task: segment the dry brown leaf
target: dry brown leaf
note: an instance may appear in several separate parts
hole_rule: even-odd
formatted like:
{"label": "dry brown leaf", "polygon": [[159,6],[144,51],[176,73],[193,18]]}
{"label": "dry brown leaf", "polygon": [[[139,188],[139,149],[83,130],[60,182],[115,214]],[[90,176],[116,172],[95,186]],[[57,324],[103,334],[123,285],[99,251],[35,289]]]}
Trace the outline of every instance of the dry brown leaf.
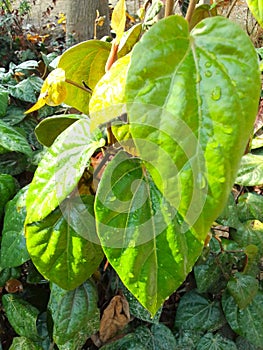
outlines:
{"label": "dry brown leaf", "polygon": [[129,305],[126,299],[123,295],[118,295],[113,297],[106,309],[104,311],[101,320],[99,332],[100,340],[104,343],[108,341],[108,340],[112,338],[130,322],[130,318]]}

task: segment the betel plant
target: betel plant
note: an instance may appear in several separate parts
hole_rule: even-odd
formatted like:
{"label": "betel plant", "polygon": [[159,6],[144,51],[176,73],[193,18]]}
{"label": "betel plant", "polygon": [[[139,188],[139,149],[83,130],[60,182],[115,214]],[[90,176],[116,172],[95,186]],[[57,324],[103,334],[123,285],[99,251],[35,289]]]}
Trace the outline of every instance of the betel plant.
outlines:
{"label": "betel plant", "polygon": [[[261,88],[257,54],[249,39],[240,27],[228,20],[218,16],[202,20],[189,32],[194,1],[190,3],[187,20],[179,16],[170,16],[153,25],[148,31],[140,23],[125,34],[125,1],[119,1],[113,14],[112,25],[116,32],[115,43],[92,40],[72,47],[61,56],[57,69],[52,72],[44,83],[38,102],[28,112],[32,112],[45,104],[55,105],[63,102],[81,111],[84,115],[66,115],[47,118],[35,128],[38,138],[46,147],[46,152],[39,164],[29,188],[18,194],[14,202],[18,211],[26,207],[25,231],[28,252],[34,264],[44,277],[52,282],[51,288],[50,309],[54,322],[53,337],[59,348],[70,345],[79,348],[91,332],[89,324],[81,325],[81,333],[76,325],[75,333],[62,334],[59,320],[67,319],[66,313],[61,312],[66,303],[78,298],[93,318],[93,332],[98,314],[91,301],[95,298],[94,285],[89,279],[95,272],[105,256],[126,287],[153,316],[167,298],[181,285],[201,254],[211,225],[223,210],[236,177],[241,157],[244,153],[253,128]],[[38,341],[34,324],[36,311],[32,310],[32,327],[23,332],[17,325],[16,332],[31,340]],[[4,305],[12,320],[12,303],[17,307],[18,301],[8,295],[4,297]],[[201,305],[207,302],[192,293],[178,312],[190,305],[192,299]],[[196,274],[200,291],[210,293],[202,284],[196,267]],[[260,22],[260,6],[251,7]],[[233,329],[242,334],[233,320]],[[191,328],[187,319],[185,329]],[[159,8],[160,2],[154,1],[154,5]],[[209,260],[205,269],[210,271]],[[220,307],[214,307],[217,315]],[[183,321],[177,321],[179,329]],[[211,332],[203,341],[211,338]],[[230,302],[225,302],[226,310]]]}
{"label": "betel plant", "polygon": [[[119,1],[113,19],[113,26],[116,31],[116,40],[112,45],[99,41],[89,41],[71,48],[61,56],[57,70],[52,72],[43,87],[39,102],[60,103],[64,101],[83,112],[90,115],[90,119],[82,117],[58,135],[49,135],[46,153],[39,165],[27,194],[26,238],[28,251],[35,265],[46,278],[66,289],[76,288],[94,273],[101,261],[104,254],[125,285],[148,310],[154,315],[164,301],[184,280],[202,251],[210,226],[222,210],[234,182],[241,157],[244,153],[257,112],[260,90],[260,79],[257,55],[249,39],[237,25],[219,16],[203,20],[189,33],[187,20],[179,16],[170,16],[154,25],[127,54],[131,38],[138,38],[133,29],[122,47],[119,43],[123,34],[125,22],[125,1]],[[92,173],[91,159],[98,152],[103,152],[102,158],[109,160],[106,167]],[[90,177],[101,177],[97,188],[89,188]],[[36,132],[41,138],[45,131],[49,133],[47,119],[45,125]],[[78,183],[86,181],[86,185],[79,196]],[[120,54],[114,65],[109,64],[109,58],[115,60],[117,48]],[[104,76],[106,62],[109,70]],[[121,116],[116,123],[111,121]],[[56,140],[50,145],[52,136]]]}

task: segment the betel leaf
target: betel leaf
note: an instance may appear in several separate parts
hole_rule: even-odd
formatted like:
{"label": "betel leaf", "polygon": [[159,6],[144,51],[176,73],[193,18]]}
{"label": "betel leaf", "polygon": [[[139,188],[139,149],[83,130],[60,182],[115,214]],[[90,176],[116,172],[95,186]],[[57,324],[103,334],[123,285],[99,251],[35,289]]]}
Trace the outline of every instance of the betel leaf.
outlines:
{"label": "betel leaf", "polygon": [[3,121],[11,126],[13,126],[17,124],[27,117],[26,116],[24,113],[25,109],[15,105],[10,105],[7,110],[6,114],[2,119]]}
{"label": "betel leaf", "polygon": [[12,294],[6,294],[2,296],[3,307],[4,305],[6,315],[11,325],[17,334],[28,338],[32,340],[39,340],[36,324],[37,319],[39,312],[37,309],[26,301]]}
{"label": "betel leaf", "polygon": [[3,230],[2,232],[1,249],[1,257],[0,264],[1,268],[21,266],[25,262],[30,259],[29,255],[27,251],[24,233],[24,223],[26,215],[25,203],[26,193],[27,188],[24,188],[7,204]]}
{"label": "betel leaf", "polygon": [[243,337],[239,336],[240,337],[237,337],[236,341],[237,349],[240,350],[262,350],[262,348],[259,348],[250,343],[250,342]]}
{"label": "betel leaf", "polygon": [[100,317],[98,308],[97,307],[97,291],[95,285],[91,281],[87,281],[76,289],[71,291],[66,291],[53,284],[51,286],[51,294],[48,307],[50,309],[54,325],[53,331],[53,335],[55,342],[60,349],[68,350],[66,349],[76,350],[80,349],[84,344],[88,338],[98,330]]}
{"label": "betel leaf", "polygon": [[68,127],[76,121],[82,118],[81,117],[81,116],[74,114],[66,114],[68,115],[62,114],[64,115],[57,115],[50,117],[46,118],[39,123],[35,129],[36,136],[40,143],[41,143],[47,147],[50,147],[60,133],[61,133]]}
{"label": "betel leaf", "polygon": [[142,29],[142,25],[143,24],[139,23],[130,28],[127,32],[125,32],[120,41],[118,48],[118,57],[120,58],[126,55],[130,52],[137,41],[138,41],[141,34]]}
{"label": "betel leaf", "polygon": [[248,6],[253,15],[259,24],[263,27],[263,4],[262,0],[246,0]]}
{"label": "betel leaf", "polygon": [[8,101],[9,95],[7,91],[4,91],[0,90],[0,117],[3,117],[6,113],[7,108],[8,104]]}
{"label": "betel leaf", "polygon": [[170,329],[163,324],[159,323],[161,324],[156,324],[152,325],[150,330],[148,327],[138,327],[135,331],[135,335],[137,339],[141,342],[145,349],[146,350],[151,350],[155,349],[162,350],[172,349],[176,349],[176,343],[175,338],[173,334]]}
{"label": "betel leaf", "polygon": [[255,277],[237,272],[229,281],[227,285],[227,288],[229,292],[233,297],[235,301],[239,308],[239,309],[243,309],[249,305],[257,294],[259,285],[258,281]]}
{"label": "betel leaf", "polygon": [[2,173],[12,175],[17,175],[21,173],[27,168],[28,164],[28,160],[27,156],[20,153],[14,152],[9,152],[5,154],[0,154],[0,173]]}
{"label": "betel leaf", "polygon": [[11,176],[7,174],[0,174],[0,220],[4,212],[4,208],[6,204],[15,194],[17,190],[18,186],[18,185],[15,179]]}
{"label": "betel leaf", "polygon": [[259,185],[263,184],[263,155],[257,155],[249,153],[249,154],[244,155],[241,160],[240,166],[235,183],[245,186],[252,186]]}
{"label": "betel leaf", "polygon": [[216,330],[220,328],[225,322],[224,316],[221,310],[219,301],[211,301],[204,296],[199,294],[194,289],[184,295],[180,300],[177,311],[176,315],[175,324],[176,329],[185,330],[206,331],[211,332]]}
{"label": "betel leaf", "polygon": [[125,94],[124,96],[127,73],[129,67],[130,61],[130,54],[121,58],[114,63],[111,68],[101,79],[96,86],[90,101],[90,106],[91,130],[93,130],[99,125],[109,121],[125,112],[126,110],[124,103]]}
{"label": "betel leaf", "polygon": [[258,292],[251,303],[245,308],[241,310],[236,303],[234,298],[228,292],[224,292],[222,300],[222,304],[225,316],[229,324],[234,331],[245,338],[254,345],[259,347],[263,347],[263,324],[262,320],[263,310],[263,292]]}
{"label": "betel leaf", "polygon": [[39,92],[43,83],[43,80],[39,77],[35,76],[31,76],[24,80],[23,80],[16,85],[14,86],[9,86],[8,89],[10,95],[14,97],[23,101],[34,103],[38,100],[36,96]]}
{"label": "betel leaf", "polygon": [[[93,274],[103,258],[103,253],[100,245],[94,243],[97,237],[96,235],[93,211],[93,200],[91,196],[67,199],[56,209],[41,221],[36,222],[26,226],[26,231],[27,247],[32,260],[34,264],[43,276],[65,289],[72,289],[77,287]],[[86,222],[83,222],[83,228],[79,225],[78,221],[81,220],[80,213],[85,212]],[[78,230],[85,230],[88,239],[83,238],[84,233]]]}
{"label": "betel leaf", "polygon": [[124,284],[139,301],[145,307],[149,310],[152,315],[156,313],[166,298],[184,281],[201,249],[201,244],[195,237],[190,229],[181,231],[184,223],[181,217],[168,203],[157,188],[148,174],[142,162],[136,158],[131,158],[124,152],[119,152],[107,166],[98,187],[95,202],[95,212],[98,234],[104,251],[110,263],[117,272]]}
{"label": "betel leaf", "polygon": [[[83,82],[91,89],[93,90],[100,79],[105,73],[105,65],[110,52],[111,44],[105,42],[94,40],[90,40],[76,45],[64,52],[59,61],[58,68],[64,69],[66,73],[66,79],[74,82],[84,87]],[[90,97],[89,93],[71,84],[67,84],[67,96],[64,102],[86,114],[88,114],[89,110],[88,106]]]}
{"label": "betel leaf", "polygon": [[21,275],[21,269],[18,267],[14,268],[8,268],[1,270],[0,275],[0,286],[3,287],[8,280],[13,279],[18,279]]}
{"label": "betel leaf", "polygon": [[63,132],[59,136],[49,149],[45,153],[36,171],[32,182],[30,185],[26,201],[27,207],[27,223],[41,220],[49,214],[70,194],[77,184],[83,173],[85,168],[88,164],[90,158],[96,149],[103,145],[104,140],[99,140],[93,139],[89,131],[89,121],[86,119],[81,119],[70,126]]}
{"label": "betel leaf", "polygon": [[198,343],[196,349],[197,350],[237,350],[237,348],[234,342],[226,338],[225,338],[218,334],[206,333],[201,339]]}
{"label": "betel leaf", "polygon": [[10,350],[43,350],[43,348],[35,343],[29,339],[25,337],[14,337],[11,345],[9,349]]}
{"label": "betel leaf", "polygon": [[233,240],[238,243],[240,247],[244,247],[250,245],[255,245],[259,250],[262,255],[263,251],[263,223],[257,220],[253,220],[255,221],[248,221],[239,226],[237,230],[232,234]]}
{"label": "betel leaf", "polygon": [[109,343],[100,348],[102,350],[146,350],[144,346],[136,336],[132,333],[131,333],[118,340]]}
{"label": "betel leaf", "polygon": [[8,151],[20,152],[30,157],[32,156],[32,151],[25,137],[14,128],[10,126],[1,120],[0,121],[0,132],[1,136],[0,141],[0,147]]}
{"label": "betel leaf", "polygon": [[263,221],[263,198],[262,196],[255,193],[246,193],[238,197],[238,203],[237,205],[238,215],[241,221],[254,220],[256,220]]}
{"label": "betel leaf", "polygon": [[111,24],[112,29],[115,31],[116,35],[116,42],[118,45],[123,34],[125,29],[126,19],[126,7],[125,0],[119,0],[114,8],[112,15]]}
{"label": "betel leaf", "polygon": [[141,157],[151,163],[147,166],[158,188],[188,223],[196,229],[200,241],[204,239],[212,223],[222,210],[224,206],[235,179],[239,164],[251,132],[257,111],[260,92],[260,79],[257,55],[250,40],[238,25],[222,17],[207,18],[199,23],[189,35],[188,25],[185,19],[179,16],[171,16],[160,21],[148,31],[134,48],[131,55],[131,62],[127,78],[126,91],[128,116],[131,126],[131,133]]}
{"label": "betel leaf", "polygon": [[215,16],[217,15],[217,11],[216,7],[215,7],[211,9],[211,6],[207,4],[203,4],[196,7],[193,13],[193,15],[190,21],[190,22],[189,26],[191,30],[202,20],[205,18]]}

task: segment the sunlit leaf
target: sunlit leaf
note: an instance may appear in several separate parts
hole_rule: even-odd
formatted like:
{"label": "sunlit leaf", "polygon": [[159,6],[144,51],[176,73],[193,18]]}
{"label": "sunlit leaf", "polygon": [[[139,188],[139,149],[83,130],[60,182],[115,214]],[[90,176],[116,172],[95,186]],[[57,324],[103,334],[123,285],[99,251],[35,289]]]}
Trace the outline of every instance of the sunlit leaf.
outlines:
{"label": "sunlit leaf", "polygon": [[36,344],[36,343],[25,337],[14,337],[11,345],[9,349],[10,350],[41,350],[44,349],[40,346]]}
{"label": "sunlit leaf", "polygon": [[123,34],[125,29],[126,17],[126,7],[125,0],[119,0],[115,6],[112,14],[111,25],[112,29],[115,31],[116,35],[116,39],[115,39],[117,44],[119,43],[121,38]]}
{"label": "sunlit leaf", "polygon": [[263,1],[261,0],[246,0],[249,8],[253,15],[260,25],[262,28],[263,26]]}
{"label": "sunlit leaf", "polygon": [[235,183],[245,186],[252,186],[259,185],[263,184],[263,155],[257,155],[249,153],[250,154],[247,154],[242,157],[240,165]]}
{"label": "sunlit leaf", "polygon": [[142,28],[142,24],[140,23],[133,26],[126,32],[125,32],[120,41],[118,49],[118,57],[120,58],[128,54],[131,50],[135,44],[139,39],[141,32]]}

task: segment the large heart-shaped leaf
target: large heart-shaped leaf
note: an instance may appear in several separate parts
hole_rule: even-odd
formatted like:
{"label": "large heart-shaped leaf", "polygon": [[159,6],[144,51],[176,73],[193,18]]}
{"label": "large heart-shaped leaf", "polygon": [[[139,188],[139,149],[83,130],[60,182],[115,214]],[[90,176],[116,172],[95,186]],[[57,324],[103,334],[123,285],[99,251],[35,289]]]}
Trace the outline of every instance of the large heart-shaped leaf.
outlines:
{"label": "large heart-shaped leaf", "polygon": [[152,27],[134,48],[127,77],[126,94],[128,102],[128,113],[131,126],[131,132],[141,157],[152,164],[148,167],[158,188],[190,225],[194,227],[200,240],[204,239],[211,224],[222,210],[234,181],[242,154],[243,154],[256,116],[260,91],[260,79],[257,56],[254,48],[249,39],[239,26],[222,17],[209,18],[201,21],[189,35],[187,22],[180,16],[170,16]]}
{"label": "large heart-shaped leaf", "polygon": [[[34,264],[43,276],[55,283],[64,289],[72,289],[77,287],[93,274],[103,258],[103,253],[100,245],[94,243],[97,237],[96,235],[93,210],[93,197],[89,196],[85,197],[78,197],[66,200],[55,210],[43,220],[26,226],[27,248]],[[82,226],[78,223],[85,216],[86,221],[83,220]]]}
{"label": "large heart-shaped leaf", "polygon": [[27,223],[41,220],[49,214],[70,194],[77,184],[87,165],[91,156],[98,147],[102,146],[104,140],[100,141],[93,140],[89,130],[89,120],[85,119],[81,119],[70,126],[63,132],[60,135],[49,149],[47,150],[36,171],[32,182],[30,185],[26,201],[27,203]]}
{"label": "large heart-shaped leaf", "polygon": [[202,245],[195,237],[190,229],[184,231],[182,217],[168,204],[149,176],[140,160],[128,157],[124,152],[119,152],[107,166],[99,185],[95,202],[95,210],[98,233],[103,249],[109,261],[127,287],[141,303],[145,307],[154,315],[164,301],[185,279],[198,255]]}
{"label": "large heart-shaped leaf", "polygon": [[[64,52],[59,61],[58,68],[64,69],[66,73],[66,79],[70,80],[79,85],[84,87],[83,83],[93,90],[96,84],[105,73],[105,65],[111,49],[111,44],[109,43],[96,40],[90,40],[76,45]],[[90,97],[90,93],[71,84],[67,84],[67,96],[64,102],[76,108],[87,115],[89,111],[88,105]]]}
{"label": "large heart-shaped leaf", "polygon": [[255,18],[261,26],[262,28],[263,26],[263,1],[261,0],[246,0],[249,8]]}
{"label": "large heart-shaped leaf", "polygon": [[73,291],[66,291],[53,284],[51,286],[51,294],[48,307],[50,309],[54,324],[53,335],[55,341],[59,348],[60,349],[65,349],[77,350],[81,348],[87,339],[99,329],[99,311],[97,307],[97,291],[95,285],[90,281],[88,281]]}

